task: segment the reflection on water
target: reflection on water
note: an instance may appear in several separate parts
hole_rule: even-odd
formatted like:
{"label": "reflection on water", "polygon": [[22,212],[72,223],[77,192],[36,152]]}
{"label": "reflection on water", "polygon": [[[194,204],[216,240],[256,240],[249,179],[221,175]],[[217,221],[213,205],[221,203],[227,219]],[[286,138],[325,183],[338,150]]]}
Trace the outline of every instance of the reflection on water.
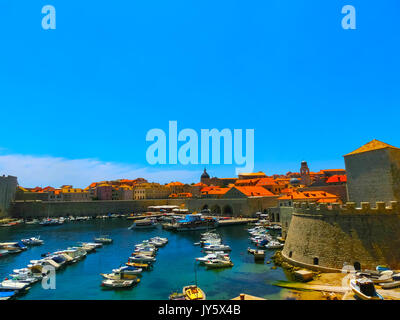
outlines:
{"label": "reflection on water", "polygon": [[[44,290],[39,283],[33,285],[31,290],[19,299],[154,299],[161,300],[168,299],[169,294],[175,290],[181,290],[183,286],[194,283],[196,266],[198,284],[206,293],[208,299],[230,299],[244,293],[271,299],[281,299],[286,290],[272,285],[273,282],[288,279],[281,268],[271,269],[273,264],[254,263],[253,256],[247,253],[247,248],[252,245],[248,239],[247,226],[229,226],[218,228],[224,242],[232,248],[231,257],[234,267],[225,269],[209,270],[203,267],[195,265],[195,258],[203,255],[200,247],[192,244],[199,241],[201,231],[175,233],[161,229],[129,230],[130,221],[123,219],[112,219],[110,220],[96,220],[66,223],[60,226],[44,227],[37,225],[27,225],[0,229],[0,242],[13,241],[39,235],[45,242],[43,246],[33,247],[20,254],[0,258],[0,277],[5,278],[13,269],[25,267],[33,259],[40,259],[41,254],[67,248],[80,242],[93,241],[94,236],[108,235],[114,240],[113,244],[105,245],[95,253],[88,254],[87,258],[58,272],[56,280],[56,290]],[[120,291],[102,290],[100,286],[102,278],[99,273],[108,273],[127,261],[133,250],[135,244],[154,236],[168,237],[169,243],[164,247],[159,249],[153,269],[144,272],[140,283],[132,289]],[[273,255],[272,251],[266,254],[266,262]]]}

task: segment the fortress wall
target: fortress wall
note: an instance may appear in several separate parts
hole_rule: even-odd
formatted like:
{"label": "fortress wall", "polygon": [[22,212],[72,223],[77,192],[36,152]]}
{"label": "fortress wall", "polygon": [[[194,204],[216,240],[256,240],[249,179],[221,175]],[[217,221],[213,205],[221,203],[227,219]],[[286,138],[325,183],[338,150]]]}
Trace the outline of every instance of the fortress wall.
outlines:
{"label": "fortress wall", "polygon": [[[340,208],[338,204],[332,209],[327,209],[325,205],[316,206],[316,204],[300,204],[296,203],[284,248],[282,252],[284,259],[296,265],[322,271],[330,271],[341,270],[344,263],[353,265],[357,262],[361,264],[361,269],[374,269],[379,264],[386,264],[393,268],[400,268],[400,213],[396,202],[392,202],[393,208],[385,206],[384,202],[377,203],[378,208],[371,208],[370,203],[362,203],[363,208],[356,208],[349,202],[347,208]],[[318,259],[319,264],[315,265],[314,257]]]}
{"label": "fortress wall", "polygon": [[157,205],[185,205],[187,200],[181,199],[149,199],[147,200],[127,200],[99,201],[75,202],[65,201],[61,202],[37,201],[15,201],[12,205],[10,214],[14,217],[21,217],[25,218],[30,217],[45,217],[49,216],[54,217],[72,215],[76,216],[83,215],[104,215],[111,213],[129,214],[135,212],[141,212],[146,211],[148,206]]}
{"label": "fortress wall", "polygon": [[[398,163],[399,154],[399,150],[380,149],[372,151],[345,156],[345,161],[347,177],[347,189],[349,201],[354,201],[358,206],[363,201],[369,201],[374,202],[379,201],[383,201],[389,204],[391,200],[400,200],[394,193],[392,174],[393,167],[399,167],[399,161]],[[397,165],[393,166],[397,161]]]}

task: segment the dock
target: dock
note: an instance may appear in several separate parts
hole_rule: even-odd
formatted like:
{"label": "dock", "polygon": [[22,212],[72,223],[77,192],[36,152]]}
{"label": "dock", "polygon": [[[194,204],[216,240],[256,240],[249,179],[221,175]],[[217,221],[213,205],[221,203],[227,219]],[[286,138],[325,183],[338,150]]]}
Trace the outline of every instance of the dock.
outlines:
{"label": "dock", "polygon": [[219,224],[218,226],[238,225],[246,224],[254,222],[256,222],[259,220],[256,218],[232,218],[234,219],[223,220],[219,220]]}

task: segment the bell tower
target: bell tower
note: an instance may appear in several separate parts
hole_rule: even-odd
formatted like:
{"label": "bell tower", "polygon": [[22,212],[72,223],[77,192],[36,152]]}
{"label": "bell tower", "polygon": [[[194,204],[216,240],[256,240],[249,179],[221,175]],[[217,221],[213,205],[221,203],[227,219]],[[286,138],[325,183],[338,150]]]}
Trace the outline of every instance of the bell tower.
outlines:
{"label": "bell tower", "polygon": [[301,164],[300,172],[301,180],[301,184],[305,185],[307,186],[311,184],[310,171],[309,169],[306,161],[302,161]]}

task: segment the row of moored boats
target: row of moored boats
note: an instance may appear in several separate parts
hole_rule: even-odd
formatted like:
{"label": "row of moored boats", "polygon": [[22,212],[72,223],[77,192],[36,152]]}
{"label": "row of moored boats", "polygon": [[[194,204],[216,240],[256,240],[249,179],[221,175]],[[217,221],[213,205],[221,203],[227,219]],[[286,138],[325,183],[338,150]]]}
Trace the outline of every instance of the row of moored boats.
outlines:
{"label": "row of moored boats", "polygon": [[108,274],[101,274],[104,279],[101,284],[104,289],[112,289],[131,288],[140,282],[140,278],[143,271],[151,269],[154,262],[156,262],[156,256],[158,249],[164,246],[168,243],[168,238],[154,237],[148,240],[145,240],[141,243],[135,245],[134,251],[126,263],[118,268],[112,270],[112,272]]}
{"label": "row of moored boats", "polygon": [[[88,253],[94,252],[104,244],[96,242],[90,243],[86,241],[75,246],[49,253],[42,254],[41,259],[35,260],[31,260],[27,266],[19,269],[14,269],[0,284],[0,300],[7,300],[15,297],[20,294],[25,293],[31,288],[31,286],[44,278],[50,276],[52,269],[56,272],[64,267],[78,262],[85,258]],[[28,238],[31,239],[39,239],[37,238]]]}

